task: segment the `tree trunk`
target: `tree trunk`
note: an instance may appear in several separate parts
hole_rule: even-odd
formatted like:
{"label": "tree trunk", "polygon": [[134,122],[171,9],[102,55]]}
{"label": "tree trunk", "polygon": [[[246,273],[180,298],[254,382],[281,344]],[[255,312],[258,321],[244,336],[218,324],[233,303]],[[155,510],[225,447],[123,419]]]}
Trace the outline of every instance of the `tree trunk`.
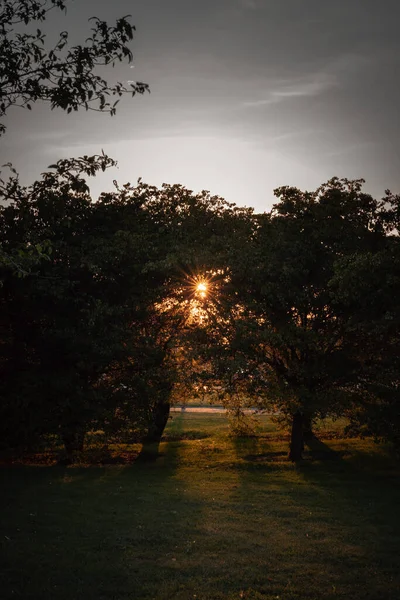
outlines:
{"label": "tree trunk", "polygon": [[303,414],[299,409],[293,416],[292,425],[289,456],[289,459],[294,462],[298,461],[302,459],[302,452],[304,448],[303,425]]}
{"label": "tree trunk", "polygon": [[170,402],[158,402],[154,407],[152,414],[152,421],[149,426],[147,434],[144,441],[147,443],[159,443],[163,434],[163,433],[168,421],[170,412]]}
{"label": "tree trunk", "polygon": [[85,434],[84,432],[71,431],[67,431],[62,433],[61,437],[65,447],[66,457],[64,461],[61,461],[65,464],[72,464],[75,460],[78,454],[82,452],[83,450]]}
{"label": "tree trunk", "polygon": [[149,426],[147,434],[143,441],[143,445],[137,460],[139,462],[155,462],[159,456],[159,445],[166,425],[168,421],[170,410],[170,402],[160,402],[155,405],[152,414],[152,421]]}

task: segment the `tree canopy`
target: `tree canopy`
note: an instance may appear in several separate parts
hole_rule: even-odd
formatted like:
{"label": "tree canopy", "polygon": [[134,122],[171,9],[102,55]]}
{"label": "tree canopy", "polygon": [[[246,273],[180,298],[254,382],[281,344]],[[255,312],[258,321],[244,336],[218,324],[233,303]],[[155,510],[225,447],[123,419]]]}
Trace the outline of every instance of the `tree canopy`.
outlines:
{"label": "tree canopy", "polygon": [[[127,86],[120,82],[109,84],[98,72],[98,67],[116,64],[123,61],[131,62],[133,58],[129,43],[133,39],[135,28],[126,16],[118,19],[114,26],[95,17],[92,18],[91,34],[84,43],[74,46],[69,45],[68,32],[64,31],[60,33],[58,41],[51,47],[46,47],[46,33],[39,28],[45,21],[50,10],[65,10],[69,0],[5,0],[0,9],[0,54],[2,58],[0,65],[0,118],[4,117],[11,107],[16,106],[31,109],[32,103],[39,101],[49,102],[51,109],[60,108],[68,112],[75,111],[82,107],[88,110],[106,111],[114,116],[120,97],[124,94],[142,94],[149,89],[148,85],[142,82],[131,83]],[[5,125],[0,123],[0,134],[5,132]]]}
{"label": "tree canopy", "polygon": [[[284,187],[275,191],[279,201],[270,212],[255,216],[255,228],[240,251],[231,254],[229,286],[233,292],[226,316],[217,326],[220,338],[225,340],[223,355],[219,350],[214,353],[216,362],[229,387],[250,398],[252,404],[273,407],[293,421],[293,427],[290,457],[296,460],[301,456],[304,430],[311,433],[312,419],[350,412],[351,398],[367,394],[367,377],[360,373],[365,370],[366,358],[361,360],[361,352],[365,353],[368,336],[362,341],[361,326],[369,333],[369,371],[372,379],[383,372],[379,363],[386,355],[390,370],[385,377],[386,393],[398,404],[395,394],[398,379],[394,375],[398,352],[398,310],[393,306],[391,327],[387,328],[384,297],[398,285],[398,264],[392,257],[397,248],[397,239],[387,234],[394,228],[397,200],[393,198],[389,209],[388,197],[382,201],[375,200],[362,190],[363,181],[340,180],[335,177],[314,192],[303,192],[293,187]],[[385,388],[375,380],[368,383],[368,393],[374,407]],[[375,300],[375,314],[361,311],[361,294],[365,304],[370,301],[366,289]],[[381,327],[381,345],[378,349],[372,327]],[[369,279],[360,278],[359,268],[367,269],[371,260]],[[373,273],[382,287],[372,295]],[[386,271],[379,271],[384,262],[391,285],[383,285]],[[362,320],[355,335],[354,318]]]}
{"label": "tree canopy", "polygon": [[5,427],[2,439],[5,444],[30,443],[42,435],[59,434],[72,455],[88,430],[102,429],[109,440],[122,435],[159,440],[168,418],[171,392],[178,378],[179,348],[191,317],[194,275],[213,263],[230,236],[230,226],[239,221],[244,212],[205,192],[194,194],[181,186],[164,186],[160,189],[140,183],[135,188],[128,184],[92,203],[84,177],[114,164],[106,156],[60,161],[37,182],[25,189],[14,180],[3,186],[2,195],[14,201],[0,208],[0,227],[4,250],[9,257],[35,249],[49,248],[22,277],[10,264],[4,263],[1,269],[1,368],[3,380],[7,382],[2,391],[1,420]]}

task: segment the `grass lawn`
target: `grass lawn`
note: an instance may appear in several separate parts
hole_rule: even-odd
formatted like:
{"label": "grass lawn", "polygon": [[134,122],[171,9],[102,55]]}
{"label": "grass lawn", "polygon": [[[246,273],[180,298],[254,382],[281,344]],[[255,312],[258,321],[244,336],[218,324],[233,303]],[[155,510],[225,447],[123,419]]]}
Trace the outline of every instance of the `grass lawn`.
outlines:
{"label": "grass lawn", "polygon": [[310,447],[301,466],[287,462],[287,441],[264,416],[259,436],[246,439],[231,439],[224,414],[176,413],[169,425],[156,462],[104,467],[1,467],[0,599],[120,600],[217,599],[292,600],[299,599],[400,600],[400,466],[388,456],[385,446],[378,446],[369,440],[341,439],[332,434],[330,427],[321,430],[321,438]]}

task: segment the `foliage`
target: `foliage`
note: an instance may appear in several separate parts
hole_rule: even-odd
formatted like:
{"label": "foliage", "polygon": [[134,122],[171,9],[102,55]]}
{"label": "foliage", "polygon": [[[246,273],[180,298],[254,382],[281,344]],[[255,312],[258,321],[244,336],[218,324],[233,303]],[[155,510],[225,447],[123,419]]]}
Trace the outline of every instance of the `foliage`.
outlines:
{"label": "foliage", "polygon": [[352,400],[351,409],[347,411],[352,423],[351,428],[373,435],[378,439],[391,441],[400,450],[400,410],[399,395],[400,383],[399,379],[400,361],[400,310],[399,301],[400,279],[400,254],[399,237],[389,236],[385,249],[376,253],[359,253],[341,260],[337,263],[335,276],[330,284],[342,314],[348,324],[348,333],[354,349],[353,359],[357,364],[357,377],[350,389]]}
{"label": "foliage", "polygon": [[[58,434],[78,451],[86,432],[101,430],[107,442],[142,440],[159,443],[173,403],[190,394],[221,400],[231,414],[233,426],[242,433],[252,427],[243,417],[246,406],[271,410],[292,425],[291,458],[301,458],[304,431],[310,433],[314,419],[344,415],[371,434],[399,444],[398,373],[400,365],[398,289],[399,285],[398,198],[389,194],[380,202],[363,193],[362,181],[332,180],[312,193],[284,187],[275,192],[280,200],[268,214],[256,215],[249,209],[241,209],[203,191],[197,195],[180,185],[151,186],[139,181],[135,187],[128,183],[92,202],[85,178],[114,164],[106,155],[59,161],[32,186],[22,188],[16,174],[0,186],[0,196],[10,201],[0,209],[0,227],[3,257],[0,265],[1,295],[0,369],[3,380],[1,411],[4,444],[31,443],[45,434]],[[206,282],[207,293],[197,292],[198,281]],[[8,257],[19,257],[20,262],[10,261]]]}
{"label": "foliage", "polygon": [[[78,417],[88,419],[91,412],[90,405],[97,403],[97,394],[90,385],[96,378],[96,372],[107,364],[107,354],[101,340],[108,320],[116,318],[113,307],[91,275],[87,252],[92,241],[87,226],[90,218],[91,206],[86,184],[80,173],[108,167],[112,162],[106,156],[86,157],[76,161],[61,161],[53,171],[44,174],[43,179],[29,188],[22,188],[15,177],[6,183],[1,191],[3,197],[14,197],[14,202],[1,208],[1,225],[3,246],[7,255],[49,243],[51,249],[50,260],[39,260],[23,278],[16,277],[14,270],[4,265],[2,271],[3,286],[1,298],[2,306],[2,352],[1,363],[4,386],[2,392],[2,421],[6,429],[2,442],[7,443],[9,436],[20,442],[28,441],[38,434],[75,426]],[[90,394],[84,394],[85,388],[91,388]]]}
{"label": "foliage", "polygon": [[190,331],[194,326],[193,282],[195,272],[208,261],[214,248],[225,244],[226,224],[236,217],[236,209],[205,192],[195,195],[181,186],[164,186],[160,189],[140,183],[135,187],[127,184],[92,203],[85,177],[114,164],[108,157],[101,155],[60,161],[37,182],[26,189],[20,185],[17,176],[7,181],[0,190],[3,197],[14,200],[0,209],[0,224],[4,250],[9,256],[21,250],[48,246],[52,253],[33,265],[22,279],[6,262],[2,266],[2,350],[0,362],[5,384],[2,393],[3,444],[30,443],[46,433],[60,434],[71,451],[80,449],[86,431],[101,429],[108,441],[137,438],[160,439],[168,418],[171,397],[178,380],[178,371]]}
{"label": "foliage", "polygon": [[[284,187],[275,191],[279,201],[269,213],[258,216],[258,227],[254,236],[248,240],[242,256],[237,254],[232,261],[232,285],[236,288],[238,305],[242,308],[231,335],[230,354],[248,363],[244,369],[255,384],[255,390],[263,385],[270,400],[288,417],[299,414],[298,423],[333,414],[341,414],[346,406],[349,390],[359,376],[359,366],[352,339],[350,323],[334,300],[331,281],[335,275],[337,262],[358,252],[379,252],[385,248],[387,241],[385,225],[387,216],[384,202],[377,201],[362,191],[362,182],[333,179],[314,192],[302,192],[296,188]],[[302,441],[300,436],[296,451],[291,454],[300,457]]]}
{"label": "foliage", "polygon": [[[134,36],[135,27],[130,24],[128,17],[121,17],[113,27],[94,16],[91,36],[87,38],[83,45],[68,47],[68,31],[61,32],[58,40],[51,49],[45,47],[46,34],[39,29],[27,32],[25,27],[44,22],[50,10],[65,10],[68,0],[4,0],[0,12],[0,52],[2,59],[0,66],[0,118],[5,116],[10,107],[15,106],[31,109],[32,103],[41,100],[49,103],[52,109],[58,107],[68,112],[76,111],[81,107],[92,110],[106,111],[114,115],[120,97],[124,94],[142,94],[149,89],[147,84],[140,82],[130,84],[128,88],[120,82],[111,85],[97,73],[99,67],[110,65],[126,60],[130,62],[133,57],[129,45]],[[0,133],[5,132],[5,126],[0,124]],[[110,97],[117,98],[112,102]]]}
{"label": "foliage", "polygon": [[[10,197],[9,189],[13,189],[14,202],[1,208],[2,237],[6,254],[47,243],[51,246],[50,260],[43,260],[22,279],[5,265],[3,269],[2,309],[2,371],[6,384],[3,388],[2,419],[8,435],[18,442],[29,441],[30,437],[50,432],[59,433],[64,437],[81,435],[91,428],[105,428],[109,433],[128,419],[131,428],[136,426],[142,412],[131,388],[135,387],[137,397],[143,398],[146,386],[151,385],[143,374],[143,369],[154,374],[155,361],[160,360],[142,329],[154,312],[154,302],[160,299],[160,290],[163,280],[158,279],[155,270],[146,269],[162,250],[154,244],[151,250],[152,224],[137,202],[129,202],[124,198],[103,198],[97,203],[92,203],[83,174],[91,174],[112,165],[113,161],[102,155],[60,162],[29,188],[23,188],[15,181],[8,182],[3,190],[5,196]],[[3,442],[12,442],[4,435]]]}

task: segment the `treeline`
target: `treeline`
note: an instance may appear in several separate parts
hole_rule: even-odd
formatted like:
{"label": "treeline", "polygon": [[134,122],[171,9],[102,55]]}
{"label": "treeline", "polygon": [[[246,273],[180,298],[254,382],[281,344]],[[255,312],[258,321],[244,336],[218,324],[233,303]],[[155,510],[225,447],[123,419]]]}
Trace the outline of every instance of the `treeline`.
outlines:
{"label": "treeline", "polygon": [[[278,409],[291,427],[290,459],[300,459],[305,435],[312,435],[313,419],[346,415],[355,430],[400,445],[399,382],[399,326],[400,254],[398,234],[400,199],[388,193],[381,202],[362,192],[362,181],[332,180],[312,193],[287,187],[276,190],[278,201],[271,211],[259,215],[204,192],[197,195],[179,185],[165,185],[159,189],[139,182],[136,186],[127,185],[92,201],[85,177],[113,163],[105,155],[59,162],[37,182],[25,189],[15,176],[1,186],[0,233],[1,238],[0,291],[0,443],[2,449],[29,450],[48,437],[62,440],[68,461],[82,449],[87,432],[101,431],[105,441],[159,441],[167,421],[172,400],[204,389],[216,394],[228,405]],[[197,293],[195,284],[204,280],[208,291]]]}
{"label": "treeline", "polygon": [[[60,161],[29,188],[21,186],[15,171],[0,181],[0,401],[0,450],[31,450],[44,439],[61,439],[69,461],[82,449],[87,432],[101,431],[105,441],[159,441],[167,421],[171,401],[203,391],[217,396],[238,413],[247,405],[279,411],[291,428],[290,459],[300,459],[305,436],[311,436],[314,419],[346,415],[353,429],[400,446],[399,375],[400,256],[399,243],[400,198],[388,192],[380,202],[361,191],[363,182],[333,179],[312,193],[287,186],[276,190],[277,204],[263,215],[235,206],[205,192],[195,194],[179,185],[165,185],[160,189],[141,183],[123,186],[92,201],[85,178],[114,164],[106,155]],[[93,18],[89,35],[83,43],[72,47],[64,30],[52,47],[42,29],[50,10],[65,11],[68,0],[4,0],[0,12],[0,120],[15,106],[29,109],[38,101],[71,113],[83,108],[113,114],[121,96],[143,94],[150,88],[143,82],[109,84],[95,69],[132,60],[131,44],[135,29],[127,16],[116,20],[115,25]],[[0,135],[7,129],[2,121]]]}

